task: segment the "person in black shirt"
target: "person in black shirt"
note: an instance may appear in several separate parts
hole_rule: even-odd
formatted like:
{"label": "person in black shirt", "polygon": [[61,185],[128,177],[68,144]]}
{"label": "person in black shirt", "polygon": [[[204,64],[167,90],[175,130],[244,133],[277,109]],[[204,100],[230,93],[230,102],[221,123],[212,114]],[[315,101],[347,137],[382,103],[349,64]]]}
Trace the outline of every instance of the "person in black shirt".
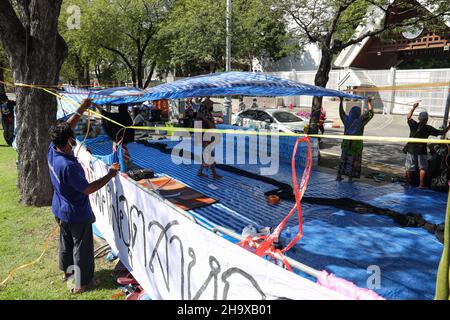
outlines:
{"label": "person in black shirt", "polygon": [[[109,119],[113,120],[114,122],[102,118],[104,128],[107,134],[113,141],[118,142],[122,140],[125,144],[129,143],[134,142],[135,138],[135,129],[128,129],[124,130],[122,126],[128,127],[133,125],[133,121],[128,111],[128,105],[119,105],[118,108],[118,113],[104,111],[102,108],[98,108],[102,115]],[[121,123],[123,126],[119,125],[115,123]]]}
{"label": "person in black shirt", "polygon": [[0,94],[0,109],[2,124],[4,138],[7,144],[11,147],[14,140],[14,110],[16,103],[7,99],[9,98],[4,94]]}
{"label": "person in black shirt", "polygon": [[[427,150],[427,143],[408,143],[407,146],[406,163],[405,161],[407,183],[410,184],[412,180],[412,173],[419,170],[420,182],[420,188],[425,188],[425,180],[428,167]],[[419,115],[418,122],[412,119],[414,111],[416,110],[419,105],[417,102],[409,113],[407,117],[410,130],[410,138],[427,139],[431,136],[436,136],[445,135],[450,130],[450,126],[443,130],[439,130],[427,124],[429,116],[427,112],[421,112]]]}

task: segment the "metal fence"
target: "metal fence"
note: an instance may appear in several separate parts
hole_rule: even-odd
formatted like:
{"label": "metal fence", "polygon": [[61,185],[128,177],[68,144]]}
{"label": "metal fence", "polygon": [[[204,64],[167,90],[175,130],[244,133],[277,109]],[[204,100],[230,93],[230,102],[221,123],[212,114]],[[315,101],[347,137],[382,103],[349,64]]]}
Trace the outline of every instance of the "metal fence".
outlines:
{"label": "metal fence", "polygon": [[[359,85],[363,87],[371,86],[378,87],[390,87],[380,90],[375,90],[371,92],[358,92],[358,94],[367,96],[370,95],[376,97],[374,102],[376,111],[391,114],[406,114],[411,108],[411,103],[421,100],[421,110],[426,110],[433,116],[443,116],[450,90],[450,69],[429,69],[397,70],[393,68],[389,70],[374,70],[352,69],[334,70],[330,72],[329,81],[327,87],[332,89],[343,90],[347,89],[346,85],[340,87],[341,80],[345,80],[350,71],[356,78],[363,79],[365,83]],[[309,84],[314,84],[315,71],[293,71],[291,72],[272,72],[271,74]],[[312,103],[312,97],[290,97],[284,98],[284,104],[287,105],[292,101],[295,106],[304,107],[310,107]],[[417,84],[440,83],[447,82],[448,86],[440,86],[430,87],[422,86],[414,88],[405,88],[399,87],[405,85],[412,86]],[[333,98],[323,98],[330,101]]]}

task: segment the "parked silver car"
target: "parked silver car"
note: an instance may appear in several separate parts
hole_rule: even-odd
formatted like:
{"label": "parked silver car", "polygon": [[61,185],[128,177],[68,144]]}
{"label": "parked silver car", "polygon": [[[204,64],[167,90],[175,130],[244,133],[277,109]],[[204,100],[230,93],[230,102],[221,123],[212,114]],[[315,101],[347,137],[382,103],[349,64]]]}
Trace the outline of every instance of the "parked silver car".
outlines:
{"label": "parked silver car", "polygon": [[307,122],[293,113],[287,111],[276,109],[248,109],[250,110],[245,110],[237,114],[234,118],[233,125],[240,126],[257,130],[262,129],[279,132],[296,133],[304,133],[304,128]]}

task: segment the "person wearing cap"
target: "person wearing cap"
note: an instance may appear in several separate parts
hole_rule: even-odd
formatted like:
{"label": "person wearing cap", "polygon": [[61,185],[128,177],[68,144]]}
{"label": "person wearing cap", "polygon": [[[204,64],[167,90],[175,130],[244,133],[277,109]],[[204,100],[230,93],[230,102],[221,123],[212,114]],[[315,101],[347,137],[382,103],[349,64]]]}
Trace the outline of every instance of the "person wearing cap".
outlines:
{"label": "person wearing cap", "polygon": [[[427,148],[427,143],[408,143],[406,147],[406,160],[405,164],[406,172],[406,180],[407,184],[411,184],[412,180],[412,176],[414,172],[419,171],[420,184],[419,188],[426,188],[425,182],[427,169],[428,169]],[[422,112],[419,114],[418,121],[416,121],[412,118],[415,111],[419,105],[419,103],[415,103],[412,108],[407,117],[408,123],[410,130],[410,138],[427,139],[431,136],[438,136],[445,135],[450,130],[450,126],[448,126],[443,130],[439,130],[427,124],[428,122],[429,116],[427,112]]]}
{"label": "person wearing cap", "polygon": [[8,146],[12,146],[14,139],[14,127],[15,119],[14,110],[16,103],[9,100],[6,94],[0,94],[0,109],[2,124],[4,138]]}

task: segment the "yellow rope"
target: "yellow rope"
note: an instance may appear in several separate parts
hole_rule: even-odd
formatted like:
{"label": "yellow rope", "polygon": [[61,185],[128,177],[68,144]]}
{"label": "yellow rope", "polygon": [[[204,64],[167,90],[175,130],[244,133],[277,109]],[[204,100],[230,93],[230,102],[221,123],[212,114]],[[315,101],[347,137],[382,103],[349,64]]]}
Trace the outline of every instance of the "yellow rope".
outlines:
{"label": "yellow rope", "polygon": [[44,244],[44,248],[42,252],[38,258],[31,262],[20,266],[13,269],[9,272],[7,276],[0,284],[0,288],[5,285],[5,283],[14,277],[15,273],[19,270],[32,266],[36,264],[41,260],[48,249],[49,243],[52,237],[56,235],[57,231],[59,230],[59,226],[56,226],[52,231],[46,238]]}
{"label": "yellow rope", "polygon": [[84,139],[81,144],[77,152],[76,157],[78,158],[79,153],[81,150],[81,149],[86,142],[87,139],[90,132],[91,124],[90,110],[86,110],[88,111],[88,115],[87,126],[86,133]]}
{"label": "yellow rope", "polygon": [[412,89],[422,88],[435,87],[450,87],[450,82],[436,82],[432,83],[418,83],[414,84],[396,85],[392,86],[370,87],[359,87],[355,89],[344,90],[344,91],[363,92],[385,91],[395,90]]}

